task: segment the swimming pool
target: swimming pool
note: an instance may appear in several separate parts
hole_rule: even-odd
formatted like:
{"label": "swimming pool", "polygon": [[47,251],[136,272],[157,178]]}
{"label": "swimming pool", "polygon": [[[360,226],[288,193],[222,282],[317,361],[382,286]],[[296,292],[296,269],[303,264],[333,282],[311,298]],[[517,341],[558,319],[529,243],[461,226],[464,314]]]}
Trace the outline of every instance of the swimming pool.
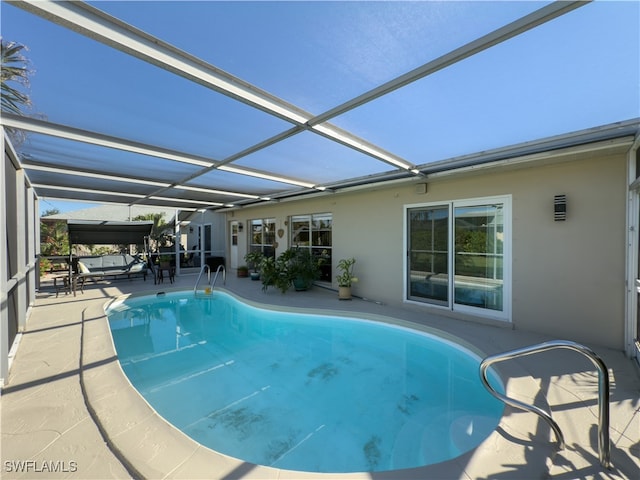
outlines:
{"label": "swimming pool", "polygon": [[127,299],[111,306],[107,312],[117,353],[123,369],[133,385],[159,414],[198,442],[214,450],[253,463],[285,469],[319,472],[383,471],[427,465],[453,458],[475,447],[497,427],[504,406],[485,391],[478,380],[479,357],[451,341],[404,328],[359,319],[302,314],[263,309],[248,305],[225,293],[217,291],[207,296],[184,292]]}

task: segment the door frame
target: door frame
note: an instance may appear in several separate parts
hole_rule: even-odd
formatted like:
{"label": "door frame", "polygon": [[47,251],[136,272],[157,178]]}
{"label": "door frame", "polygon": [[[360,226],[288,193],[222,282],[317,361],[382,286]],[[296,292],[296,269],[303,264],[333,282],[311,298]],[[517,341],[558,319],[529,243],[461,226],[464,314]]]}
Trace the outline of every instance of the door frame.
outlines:
{"label": "door frame", "polygon": [[[229,235],[229,246],[230,268],[233,269],[237,269],[239,265],[238,262],[238,247],[240,234],[239,225],[239,221],[235,220],[230,222]],[[234,235],[236,241],[234,245]]]}
{"label": "door frame", "polygon": [[625,316],[625,351],[628,356],[635,359],[640,365],[640,323],[638,318],[640,298],[640,174],[638,170],[640,143],[640,135],[638,135],[628,153],[628,170],[627,215],[626,229],[627,233],[626,269]]}
{"label": "door frame", "polygon": [[[403,262],[403,302],[477,316],[479,318],[486,318],[512,324],[512,220],[512,209],[513,199],[511,194],[469,198],[459,198],[448,200],[415,204],[405,204],[403,210],[403,244],[405,251]],[[454,287],[454,281],[455,229],[455,207],[464,207],[479,206],[492,203],[500,203],[503,207],[503,307],[500,311],[477,307],[468,306],[455,302]],[[409,210],[417,208],[428,208],[432,206],[447,206],[449,213],[448,251],[449,261],[449,276],[448,283],[449,293],[446,305],[438,303],[418,300],[409,296],[410,289],[409,284],[409,229],[408,216]]]}

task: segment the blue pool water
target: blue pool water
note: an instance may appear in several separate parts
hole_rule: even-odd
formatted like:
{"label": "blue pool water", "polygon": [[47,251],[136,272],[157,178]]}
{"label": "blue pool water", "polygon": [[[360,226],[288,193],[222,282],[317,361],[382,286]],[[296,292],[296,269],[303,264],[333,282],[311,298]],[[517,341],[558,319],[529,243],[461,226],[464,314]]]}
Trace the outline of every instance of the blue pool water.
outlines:
{"label": "blue pool water", "polygon": [[318,472],[382,471],[421,466],[451,459],[475,447],[497,427],[504,406],[485,391],[479,380],[479,357],[456,344],[431,335],[378,322],[266,310],[244,304],[231,295],[217,291],[210,295],[179,292],[165,295],[131,298],[110,307],[107,312],[117,353],[124,372],[135,387],[157,412],[192,438],[211,449],[256,464],[285,469]]}

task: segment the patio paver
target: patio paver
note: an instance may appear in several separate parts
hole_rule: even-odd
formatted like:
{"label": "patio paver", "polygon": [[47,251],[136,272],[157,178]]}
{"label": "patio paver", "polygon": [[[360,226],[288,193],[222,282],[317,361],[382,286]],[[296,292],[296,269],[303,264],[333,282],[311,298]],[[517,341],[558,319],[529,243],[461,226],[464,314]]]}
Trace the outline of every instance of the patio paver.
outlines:
{"label": "patio paver", "polygon": [[[429,478],[519,479],[524,478],[589,478],[634,479],[640,472],[640,379],[636,366],[620,352],[591,346],[604,360],[611,374],[611,414],[612,470],[606,471],[599,466],[597,447],[597,373],[589,361],[572,352],[550,352],[515,360],[499,369],[508,376],[507,393],[550,409],[564,433],[568,448],[556,453],[550,429],[532,414],[507,408],[498,429],[477,449],[448,462],[419,469],[351,475],[304,474],[256,466],[217,454],[189,439],[158,416],[129,385],[114,356],[103,309],[108,300],[125,293],[193,288],[196,276],[182,274],[173,285],[154,285],[141,279],[88,283],[82,294],[55,296],[55,289],[45,283],[37,299],[0,400],[2,478],[129,478],[139,476],[150,478],[370,478],[374,479]],[[226,288],[251,301],[267,304],[340,311],[395,318],[421,328],[437,328],[474,345],[484,353],[491,354],[547,340],[545,336],[428,315],[420,308],[396,308],[368,301],[339,302],[336,293],[317,287],[308,292],[262,292],[259,283],[229,276]]]}

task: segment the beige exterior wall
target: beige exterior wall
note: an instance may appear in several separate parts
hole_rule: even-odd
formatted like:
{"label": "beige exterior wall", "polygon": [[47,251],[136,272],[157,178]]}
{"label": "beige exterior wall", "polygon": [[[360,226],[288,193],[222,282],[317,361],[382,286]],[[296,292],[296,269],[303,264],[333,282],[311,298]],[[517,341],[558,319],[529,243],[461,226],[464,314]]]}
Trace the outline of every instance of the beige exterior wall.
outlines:
{"label": "beige exterior wall", "polygon": [[[237,220],[244,222],[245,227],[239,243],[239,257],[244,255],[250,227],[248,221],[255,218],[276,218],[276,228],[286,232],[279,240],[278,252],[287,249],[289,232],[285,223],[290,215],[331,212],[333,216],[333,268],[340,258],[356,256],[356,274],[361,281],[354,286],[354,294],[393,305],[403,305],[404,261],[404,207],[408,205],[502,195],[512,195],[512,324],[514,328],[548,334],[560,338],[624,349],[624,318],[626,159],[623,153],[615,155],[584,156],[580,159],[557,161],[553,164],[520,166],[498,169],[485,169],[472,175],[450,175],[428,180],[427,194],[416,194],[415,182],[390,185],[376,189],[324,195],[313,198],[245,208],[227,214],[227,221]],[[553,201],[556,194],[567,194],[567,222],[555,222],[553,218]],[[454,316],[459,315],[426,305],[414,307]]]}

